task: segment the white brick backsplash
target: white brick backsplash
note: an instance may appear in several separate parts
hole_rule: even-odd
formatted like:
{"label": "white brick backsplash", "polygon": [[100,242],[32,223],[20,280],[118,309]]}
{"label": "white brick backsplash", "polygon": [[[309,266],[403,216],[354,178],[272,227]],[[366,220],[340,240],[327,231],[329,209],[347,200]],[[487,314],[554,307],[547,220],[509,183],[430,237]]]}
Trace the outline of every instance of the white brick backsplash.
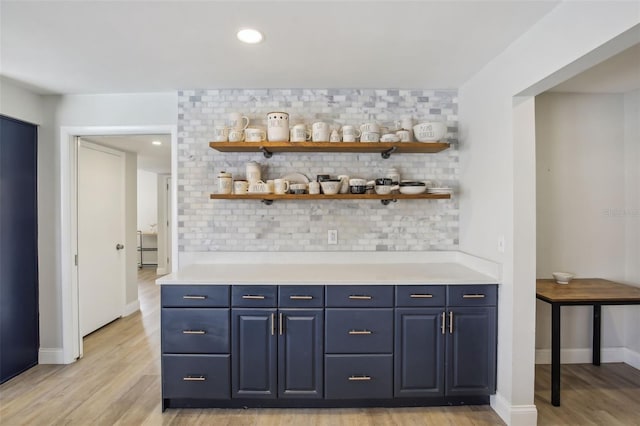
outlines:
{"label": "white brick backsplash", "polygon": [[[457,90],[331,89],[263,89],[257,90],[221,89],[217,90],[184,90],[179,92],[178,107],[178,223],[179,251],[186,252],[226,251],[416,251],[458,250],[459,207],[455,194],[451,200],[400,200],[385,206],[375,200],[341,200],[275,201],[270,207],[256,200],[210,200],[208,195],[217,189],[216,174],[223,170],[232,173],[234,178],[244,178],[246,161],[258,161],[262,166],[263,180],[277,178],[292,172],[301,172],[313,181],[317,174],[346,175],[371,179],[383,176],[387,168],[397,167],[403,179],[429,180],[458,189],[459,169],[457,105]],[[446,139],[452,144],[451,148],[437,154],[394,154],[386,161],[378,154],[332,153],[278,153],[268,160],[259,153],[221,153],[209,148],[214,126],[225,122],[227,112],[240,111],[251,119],[250,126],[266,126],[266,114],[274,109],[289,112],[291,122],[305,122],[309,127],[313,121],[326,121],[333,125],[360,124],[372,120],[389,127],[403,116],[412,116],[416,123],[428,120],[445,121],[448,128]],[[328,229],[338,229],[338,245],[327,245]]]}

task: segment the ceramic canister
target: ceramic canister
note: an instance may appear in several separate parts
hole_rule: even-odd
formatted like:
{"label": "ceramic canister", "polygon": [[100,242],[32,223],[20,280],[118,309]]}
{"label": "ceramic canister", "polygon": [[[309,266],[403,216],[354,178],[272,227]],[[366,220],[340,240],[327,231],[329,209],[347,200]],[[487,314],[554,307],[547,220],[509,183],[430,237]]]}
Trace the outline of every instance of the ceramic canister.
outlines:
{"label": "ceramic canister", "polygon": [[289,127],[289,114],[285,112],[272,112],[267,114],[267,136],[269,141],[289,141],[290,132]]}
{"label": "ceramic canister", "polygon": [[232,174],[224,171],[222,171],[217,175],[218,181],[218,194],[232,194]]}
{"label": "ceramic canister", "polygon": [[256,182],[261,180],[261,173],[260,164],[254,161],[253,161],[246,163],[246,180],[250,183]]}

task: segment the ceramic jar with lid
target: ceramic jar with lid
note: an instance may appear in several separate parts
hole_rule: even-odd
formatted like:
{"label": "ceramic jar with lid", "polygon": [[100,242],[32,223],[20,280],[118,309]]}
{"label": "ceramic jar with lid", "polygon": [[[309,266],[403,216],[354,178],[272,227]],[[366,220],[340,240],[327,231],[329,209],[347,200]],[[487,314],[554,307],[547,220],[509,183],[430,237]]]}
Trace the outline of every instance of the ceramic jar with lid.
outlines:
{"label": "ceramic jar with lid", "polygon": [[289,141],[290,134],[289,123],[289,114],[285,112],[272,112],[267,114],[267,136],[269,141]]}
{"label": "ceramic jar with lid", "polygon": [[218,181],[218,194],[232,194],[232,174],[224,171],[222,171],[217,175]]}
{"label": "ceramic jar with lid", "polygon": [[253,161],[246,163],[246,180],[251,184],[252,182],[256,182],[261,180],[261,171],[260,164],[254,161]]}

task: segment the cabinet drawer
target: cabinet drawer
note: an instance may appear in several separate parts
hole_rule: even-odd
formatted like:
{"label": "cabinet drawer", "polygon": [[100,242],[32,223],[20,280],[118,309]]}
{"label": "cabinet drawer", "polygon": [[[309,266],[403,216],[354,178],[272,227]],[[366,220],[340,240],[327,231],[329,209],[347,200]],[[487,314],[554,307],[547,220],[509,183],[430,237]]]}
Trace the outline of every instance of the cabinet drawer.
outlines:
{"label": "cabinet drawer", "polygon": [[220,286],[194,285],[163,285],[161,289],[162,307],[229,307],[229,287],[224,285]]}
{"label": "cabinet drawer", "polygon": [[497,304],[497,285],[453,285],[448,287],[447,302],[448,306],[492,306]]}
{"label": "cabinet drawer", "polygon": [[444,306],[446,302],[446,287],[443,285],[402,285],[400,286],[396,286],[396,306],[403,307],[429,307]]}
{"label": "cabinet drawer", "polygon": [[232,306],[237,307],[277,307],[277,286],[273,285],[253,286],[237,285],[239,286],[232,286],[232,297]]}
{"label": "cabinet drawer", "polygon": [[230,355],[162,355],[162,388],[163,398],[226,399],[230,398]]}
{"label": "cabinet drawer", "polygon": [[324,307],[324,286],[279,286],[279,300],[278,307],[297,308],[301,308]]}
{"label": "cabinet drawer", "polygon": [[195,308],[163,308],[161,321],[162,327],[162,353],[229,353],[230,341],[229,331],[230,327],[229,309]]}
{"label": "cabinet drawer", "polygon": [[393,355],[325,355],[325,399],[349,399],[392,398]]}
{"label": "cabinet drawer", "polygon": [[325,340],[327,353],[393,353],[393,309],[326,309],[326,323]]}
{"label": "cabinet drawer", "polygon": [[393,286],[344,286],[336,285],[334,286],[326,286],[326,307],[332,307],[393,307]]}

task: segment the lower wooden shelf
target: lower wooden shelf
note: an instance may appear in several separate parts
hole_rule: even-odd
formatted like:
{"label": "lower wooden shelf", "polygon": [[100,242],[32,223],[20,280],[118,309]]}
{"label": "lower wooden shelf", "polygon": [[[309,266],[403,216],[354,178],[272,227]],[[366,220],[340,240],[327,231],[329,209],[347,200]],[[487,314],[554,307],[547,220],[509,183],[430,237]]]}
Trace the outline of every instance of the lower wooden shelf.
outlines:
{"label": "lower wooden shelf", "polygon": [[300,195],[296,194],[211,194],[209,199],[251,200],[260,200],[270,205],[274,200],[380,200],[385,205],[392,201],[403,200],[434,199],[451,199],[451,194],[437,194],[423,193],[421,194],[389,194],[385,195],[373,194],[337,194],[333,195],[321,194],[316,195],[304,194]]}

